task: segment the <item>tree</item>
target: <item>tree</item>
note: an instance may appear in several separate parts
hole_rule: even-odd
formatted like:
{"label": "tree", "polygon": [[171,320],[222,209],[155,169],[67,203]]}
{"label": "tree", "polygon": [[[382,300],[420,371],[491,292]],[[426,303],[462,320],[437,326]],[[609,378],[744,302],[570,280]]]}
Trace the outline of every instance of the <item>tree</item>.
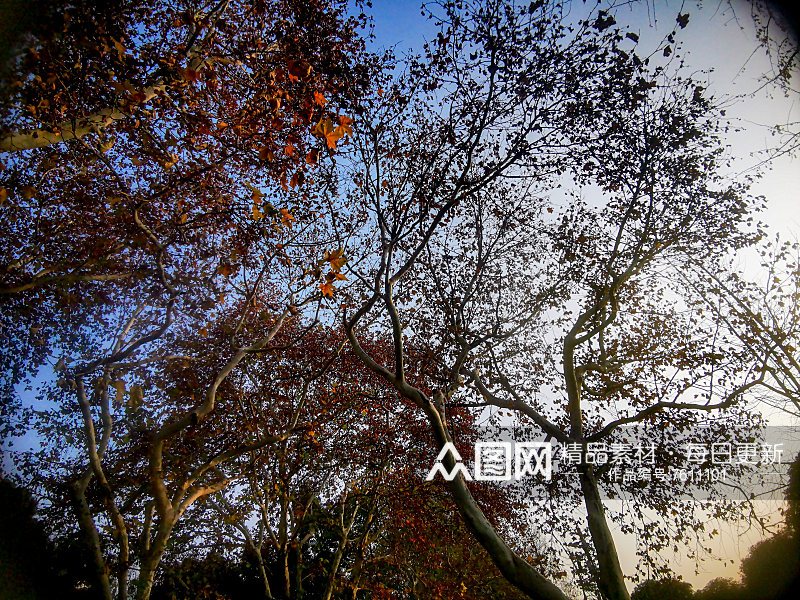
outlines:
{"label": "tree", "polygon": [[[387,85],[356,139],[357,161],[349,190],[380,235],[363,235],[357,247],[370,246],[378,262],[367,263],[344,316],[349,342],[364,362],[427,416],[439,450],[452,440],[445,413],[454,406],[494,407],[515,412],[536,432],[564,444],[621,443],[621,427],[640,423],[644,436],[658,439],[671,423],[673,434],[698,435],[695,425],[707,415],[728,410],[743,428],[718,427],[705,438],[746,434],[751,418],[744,397],[766,381],[763,363],[715,332],[717,324],[701,312],[708,292],[698,266],[713,271],[730,253],[757,240],[761,232],[747,223],[758,202],[747,196],[747,185],[721,176],[721,118],[699,84],[662,66],[652,68],[625,46],[638,38],[616,27],[613,14],[600,10],[568,28],[561,25],[559,8],[534,2],[530,9],[489,2],[474,10],[449,2],[437,8],[443,31],[427,48],[426,63],[412,63],[406,78]],[[554,512],[541,518],[577,546],[586,530],[593,546],[578,547],[603,598],[629,598],[607,519],[604,497],[627,493],[640,515],[651,509],[678,523],[643,532],[651,552],[702,533],[703,523],[692,514],[693,501],[668,484],[636,497],[637,487],[611,483],[608,470],[584,461],[580,466],[580,489],[564,490],[585,504],[585,525]],[[463,517],[505,576],[532,598],[562,598],[561,592],[531,564],[521,559],[490,525],[460,474],[448,485]],[[393,358],[383,362],[360,346],[359,331],[371,331],[376,322],[391,330]],[[437,372],[408,374],[414,362],[405,349],[410,341],[438,359]],[[568,202],[556,215],[545,195],[563,185]],[[452,471],[456,460],[447,454],[444,466]],[[688,15],[678,15],[676,30],[684,26]]]}
{"label": "tree", "polygon": [[[10,434],[32,423],[48,443],[19,462],[24,475],[53,491],[68,481],[77,523],[91,551],[97,589],[104,598],[128,598],[128,578],[136,573],[136,598],[148,599],[170,541],[220,533],[227,544],[245,542],[260,571],[264,594],[298,595],[311,584],[323,596],[382,593],[378,549],[391,549],[389,581],[409,594],[484,592],[440,567],[429,580],[409,547],[424,537],[431,562],[462,565],[489,557],[505,579],[531,598],[564,599],[556,583],[570,569],[605,599],[629,599],[608,519],[633,527],[624,515],[608,514],[605,498],[624,495],[635,519],[654,510],[663,520],[641,533],[652,568],[663,570],[653,552],[704,534],[702,518],[675,485],[615,481],[610,469],[584,458],[592,444],[620,444],[627,424],[653,439],[679,434],[694,442],[750,434],[754,418],[744,401],[752,391],[769,383],[775,347],[742,345],[705,306],[720,284],[708,276],[762,233],[748,221],[756,205],[744,182],[722,177],[721,117],[701,85],[670,61],[637,56],[637,35],[618,26],[612,7],[592,7],[576,17],[560,2],[521,5],[492,0],[475,5],[447,1],[432,7],[442,31],[405,68],[379,70],[337,7],[315,2],[225,3],[176,11],[169,5],[123,4],[106,13],[84,4],[50,15],[3,89],[4,143],[12,153],[4,170],[3,304],[8,391],[50,360],[60,379],[40,385],[40,405],[25,411],[9,393]],[[315,451],[338,470],[355,463],[336,426],[355,419],[362,402],[379,405],[405,425],[398,434],[381,423],[359,421],[367,465],[382,465],[386,447],[424,463],[451,442],[463,452],[476,438],[475,424],[483,411],[514,412],[531,434],[580,450],[576,487],[563,478],[522,488],[554,546],[531,552],[504,495],[458,476],[447,483],[450,498],[486,555],[460,544],[447,501],[420,482],[406,504],[434,520],[428,535],[420,536],[421,517],[401,525],[407,490],[380,468],[339,476],[337,490],[303,456]],[[373,390],[325,413],[336,383]],[[227,520],[207,533],[186,518],[212,510]],[[697,433],[695,424],[721,411],[737,420]],[[665,58],[689,15],[678,14],[674,31],[659,50]],[[488,594],[514,594],[498,583]],[[371,524],[392,530],[377,536]]]}
{"label": "tree", "polygon": [[[0,531],[3,541],[0,554],[0,595],[10,600],[36,600],[49,597],[60,591],[66,593],[67,579],[59,574],[60,567],[52,544],[48,538],[42,524],[35,518],[36,504],[27,491],[3,477],[0,481]],[[66,598],[76,597],[65,593]]]}
{"label": "tree", "polygon": [[637,586],[631,595],[631,600],[664,600],[668,599],[681,600],[689,600],[694,597],[692,586],[688,583],[672,578],[665,578],[667,579],[652,580],[645,582]]}
{"label": "tree", "polygon": [[[754,97],[763,90],[770,95],[795,96],[798,91],[797,85],[798,67],[800,66],[799,25],[797,9],[791,3],[780,1],[756,0],[748,4],[750,21],[754,29],[760,48],[768,59],[769,67],[759,78],[758,87],[750,95]],[[783,155],[796,155],[800,138],[797,120],[788,114],[785,122],[769,127],[777,140],[776,144],[766,152],[768,159]],[[745,28],[736,12],[738,7],[732,2],[727,7],[740,27]]]}
{"label": "tree", "polygon": [[724,578],[717,578],[712,580],[701,590],[696,591],[694,597],[698,600],[733,600],[742,599],[746,597],[740,584],[730,579]]}
{"label": "tree", "polygon": [[[404,405],[397,405],[394,394],[345,349],[309,387],[297,371],[300,365],[327,359],[321,349],[335,344],[335,331],[311,332],[306,336],[299,356],[276,365],[270,356],[248,364],[248,427],[271,430],[288,418],[280,412],[296,406],[292,419],[302,424],[302,431],[277,443],[270,449],[251,452],[243,478],[194,508],[189,518],[194,524],[178,535],[183,542],[164,559],[181,573],[208,546],[234,560],[244,554],[262,583],[257,593],[267,598],[354,598],[367,591],[375,597],[411,597],[420,593],[478,598],[520,596],[496,574],[487,557],[471,545],[440,484],[426,483],[428,436],[425,426]],[[519,512],[508,495],[487,489],[479,496],[510,520]],[[451,415],[451,426],[465,439],[475,423],[457,412]],[[270,405],[259,406],[259,398],[269,397]],[[468,577],[467,564],[478,570]]]}
{"label": "tree", "polygon": [[797,491],[800,478],[800,458],[795,458],[790,470],[790,479],[786,495],[788,505],[786,527],[773,537],[763,540],[752,547],[748,556],[743,559],[741,564],[742,580],[745,592],[749,597],[768,599],[794,597],[800,588],[800,532],[797,527],[798,497]]}
{"label": "tree", "polygon": [[[223,3],[198,4],[180,12],[167,3],[110,3],[110,8],[90,1],[66,7],[50,2],[2,85],[2,121],[7,150],[29,147],[13,141],[20,136],[43,148],[34,152],[15,151],[5,160],[0,192],[3,206],[2,291],[5,345],[3,355],[4,370],[13,373],[7,387],[43,363],[57,337],[74,344],[75,330],[119,299],[138,281],[150,286],[163,285],[160,270],[201,262],[228,275],[237,273],[260,235],[257,220],[282,224],[295,218],[289,207],[263,202],[266,182],[296,187],[319,156],[324,157],[349,127],[349,119],[335,111],[347,105],[359,84],[357,21],[344,19],[335,6],[317,2]],[[209,284],[208,273],[186,274],[181,287],[170,281],[174,295]]]}
{"label": "tree", "polygon": [[[273,198],[301,184],[307,171],[349,131],[349,118],[335,111],[347,105],[359,83],[357,20],[344,18],[338,6],[322,2],[222,3],[175,8],[170,4],[119,3],[107,9],[92,3],[46,7],[46,19],[36,23],[3,87],[3,149],[17,151],[6,163],[3,178],[3,320],[4,412],[19,414],[12,388],[51,359],[61,379],[46,387],[42,400],[60,403],[66,410],[37,420],[39,431],[85,445],[82,462],[71,447],[44,446],[40,454],[55,458],[70,476],[76,518],[92,552],[96,582],[104,597],[126,598],[130,566],[138,567],[137,598],[148,598],[156,569],[176,522],[194,501],[231,483],[221,470],[251,450],[273,443],[290,432],[223,439],[228,423],[207,423],[231,373],[253,353],[275,351],[267,346],[303,306],[318,302],[322,295],[307,267],[322,260],[322,222],[314,198],[299,196],[294,204],[276,207],[265,199],[265,183],[277,186]],[[23,417],[5,426],[5,434],[25,429]]]}
{"label": "tree", "polygon": [[762,541],[752,547],[749,554],[742,562],[741,568],[744,586],[753,597],[767,599],[789,597],[789,587],[796,581],[800,566],[798,544],[797,540],[790,532],[781,532],[773,537]]}

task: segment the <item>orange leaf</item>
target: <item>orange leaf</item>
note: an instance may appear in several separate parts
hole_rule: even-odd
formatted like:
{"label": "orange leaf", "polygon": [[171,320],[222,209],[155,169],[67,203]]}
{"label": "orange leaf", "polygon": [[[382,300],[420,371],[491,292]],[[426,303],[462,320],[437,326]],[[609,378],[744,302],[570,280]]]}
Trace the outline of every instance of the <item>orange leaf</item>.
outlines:
{"label": "orange leaf", "polygon": [[322,292],[323,296],[327,296],[332,297],[334,289],[332,281],[326,281],[319,285],[320,292]]}
{"label": "orange leaf", "polygon": [[168,153],[168,159],[163,159],[161,165],[166,171],[170,169],[177,164],[178,158],[177,154],[172,153]]}
{"label": "orange leaf", "polygon": [[353,130],[352,132],[352,127],[353,119],[346,116],[340,116],[339,120],[341,126],[344,131],[348,136],[352,136]]}
{"label": "orange leaf", "polygon": [[323,107],[327,101],[325,97],[320,93],[316,91],[314,91],[314,102],[320,106],[321,107]]}
{"label": "orange leaf", "polygon": [[329,253],[327,252],[325,253],[324,260],[328,261],[332,270],[339,271],[343,267],[347,260],[343,255],[343,249],[339,249]]}
{"label": "orange leaf", "polygon": [[335,149],[336,147],[336,142],[343,137],[344,133],[343,129],[340,126],[335,128],[330,119],[324,119],[318,123],[314,130],[314,134],[320,137],[325,137],[328,148]]}
{"label": "orange leaf", "polygon": [[270,146],[263,146],[259,151],[259,157],[262,161],[266,161],[270,162],[274,160],[274,154]]}

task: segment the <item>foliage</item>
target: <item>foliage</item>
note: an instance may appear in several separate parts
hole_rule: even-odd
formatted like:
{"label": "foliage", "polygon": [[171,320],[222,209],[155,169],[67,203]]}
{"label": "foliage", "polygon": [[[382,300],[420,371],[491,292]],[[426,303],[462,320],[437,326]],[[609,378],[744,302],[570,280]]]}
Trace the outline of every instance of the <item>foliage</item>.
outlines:
{"label": "foliage", "polygon": [[631,595],[631,600],[689,600],[694,597],[692,586],[688,583],[672,578],[665,578],[667,579],[651,580],[640,584],[636,587]]}
{"label": "foliage", "polygon": [[701,590],[696,591],[694,597],[697,600],[742,600],[746,597],[745,593],[740,584],[730,579],[724,578],[717,578],[712,580]]}
{"label": "foliage", "polygon": [[[701,507],[724,519],[739,508],[712,495],[703,506],[671,482],[617,481],[609,468],[584,460],[576,475],[500,488],[456,478],[446,484],[423,481],[434,456],[449,441],[467,454],[485,416],[495,425],[512,413],[524,437],[568,444],[621,443],[630,424],[646,439],[696,441],[749,439],[759,421],[748,401],[760,388],[792,398],[796,301],[770,321],[754,317],[774,301],[737,274],[730,257],[761,239],[748,180],[724,176],[723,116],[699,80],[685,74],[671,46],[690,16],[680,13],[658,56],[638,56],[638,35],[618,24],[611,4],[579,10],[559,2],[443,2],[427,6],[440,33],[404,63],[368,55],[343,2],[295,1],[131,2],[46,4],[2,81],[0,148],[7,151],[1,185],[0,302],[4,435],[35,431],[41,446],[16,455],[18,471],[46,497],[53,533],[67,540],[79,534],[89,556],[91,589],[103,598],[231,597],[257,592],[267,598],[529,598],[564,599],[557,584],[571,572],[586,590],[611,600],[629,600],[609,521],[630,533],[646,514],[659,515],[655,524],[639,531],[646,566],[664,572],[659,550],[706,538]],[[609,511],[606,498],[623,498],[627,511]],[[21,385],[32,387],[35,401],[22,404]],[[665,452],[658,457],[673,467],[681,457]]]}
{"label": "foliage", "polygon": [[742,561],[741,568],[745,588],[754,596],[765,599],[782,598],[787,591],[787,587],[795,580],[800,572],[800,549],[797,538],[787,532],[781,532],[773,537],[762,541],[752,547],[748,556]]}
{"label": "foliage", "polygon": [[36,514],[36,504],[28,491],[5,478],[0,478],[0,538],[4,541],[0,547],[0,597],[10,600],[39,600],[56,596],[70,600],[88,600],[92,597],[85,588],[91,577],[84,550],[81,546],[66,538],[59,540],[55,545],[49,538],[45,529]]}

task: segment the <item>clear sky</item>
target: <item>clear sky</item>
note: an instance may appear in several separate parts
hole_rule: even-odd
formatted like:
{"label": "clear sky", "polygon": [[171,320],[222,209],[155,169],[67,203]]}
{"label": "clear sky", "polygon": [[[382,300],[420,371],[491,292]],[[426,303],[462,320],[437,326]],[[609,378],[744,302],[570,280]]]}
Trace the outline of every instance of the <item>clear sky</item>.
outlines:
{"label": "clear sky", "polygon": [[[662,1],[634,3],[618,12],[617,20],[639,34],[641,48],[654,47],[673,27],[678,13],[690,13],[689,24],[677,37],[690,72],[712,70],[706,77],[709,89],[715,97],[728,105],[727,113],[733,125],[743,128],[727,140],[735,157],[733,173],[754,167],[765,158],[759,152],[775,143],[768,126],[800,120],[800,96],[788,96],[766,89],[753,97],[746,97],[761,86],[761,78],[770,66],[766,54],[758,47],[748,2],[706,1],[700,9],[695,2]],[[800,162],[787,156],[775,161],[752,190],[768,199],[768,208],[761,218],[773,232],[778,232],[783,239],[800,238]],[[419,2],[374,0],[371,12],[374,19],[373,49],[394,48],[400,56],[408,48],[419,48],[424,40],[434,36],[437,28],[420,14]],[[701,566],[699,574],[695,573],[695,564],[679,552],[667,558],[676,572],[700,590],[712,578],[723,576],[738,578],[739,560],[762,535],[756,529],[741,525],[719,525],[721,534],[711,544],[713,553],[726,561],[708,561]],[[635,569],[635,539],[617,534],[617,540],[624,571],[631,575]],[[768,511],[776,511],[779,502],[761,505]]]}

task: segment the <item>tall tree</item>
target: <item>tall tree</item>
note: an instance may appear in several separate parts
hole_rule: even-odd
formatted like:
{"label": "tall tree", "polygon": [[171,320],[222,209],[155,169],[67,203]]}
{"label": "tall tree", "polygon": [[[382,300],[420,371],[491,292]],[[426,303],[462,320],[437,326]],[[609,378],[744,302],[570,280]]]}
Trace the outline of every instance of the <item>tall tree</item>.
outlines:
{"label": "tall tree", "polygon": [[[744,401],[756,387],[775,385],[772,367],[786,354],[765,328],[737,335],[706,305],[722,286],[714,277],[730,254],[758,240],[747,183],[721,177],[723,121],[699,83],[682,72],[673,45],[686,14],[652,57],[637,56],[638,35],[617,25],[612,6],[580,9],[557,2],[443,2],[429,6],[442,29],[420,54],[387,71],[368,55],[340,5],[289,0],[253,3],[224,1],[175,9],[171,3],[78,4],[46,11],[2,85],[3,223],[0,310],[4,327],[5,412],[15,416],[3,433],[17,433],[32,422],[45,443],[20,464],[31,480],[41,468],[71,486],[74,519],[92,553],[96,584],[103,597],[125,599],[133,573],[138,599],[149,598],[163,556],[187,517],[213,506],[260,557],[264,595],[300,595],[306,575],[321,573],[323,596],[380,590],[377,549],[395,553],[389,572],[415,594],[474,585],[443,571],[428,581],[408,545],[424,540],[440,545],[425,555],[462,566],[473,555],[448,532],[447,503],[421,483],[407,504],[442,526],[420,536],[421,517],[402,526],[396,481],[380,469],[341,479],[335,492],[306,455],[356,465],[336,425],[359,418],[353,408],[379,406],[408,425],[396,442],[390,429],[364,420],[355,442],[368,464],[382,464],[383,449],[431,460],[450,442],[465,452],[481,410],[511,410],[536,435],[577,446],[584,458],[591,445],[622,443],[623,426],[635,424],[649,437],[692,432],[702,417],[724,411],[740,425],[707,429],[705,436],[747,433],[751,416]],[[662,482],[640,497],[637,483],[617,484],[608,469],[585,458],[578,463],[577,487],[560,480],[525,488],[538,507],[532,517],[568,550],[603,598],[629,600],[604,499],[628,493],[637,516],[655,510],[666,519],[643,535],[651,551],[703,531],[675,487]],[[564,566],[555,554],[530,553],[512,529],[505,498],[458,476],[447,483],[452,503],[502,575],[530,598],[560,599]],[[24,409],[12,389],[49,361],[60,379],[39,385],[38,405]],[[325,408],[336,383],[355,388],[335,411]],[[396,535],[372,537],[369,514],[380,510],[382,524]],[[327,560],[327,572],[303,563],[312,549]],[[269,562],[281,566],[280,578],[267,572]],[[742,339],[763,341],[756,351]],[[344,337],[350,352],[338,357]]]}
{"label": "tall tree", "polygon": [[[358,20],[343,16],[342,6],[323,2],[220,2],[175,7],[173,3],[46,4],[2,85],[3,149],[13,153],[4,161],[2,196],[3,411],[20,416],[15,386],[46,362],[54,363],[60,380],[44,386],[40,399],[61,409],[30,413],[42,435],[54,435],[37,456],[50,456],[70,477],[76,519],[92,552],[97,585],[105,598],[127,598],[130,567],[137,567],[136,597],[148,598],[157,566],[176,522],[194,501],[231,483],[223,469],[257,447],[264,447],[289,435],[290,422],[276,432],[242,430],[212,413],[229,388],[228,378],[252,355],[291,348],[303,334],[296,328],[299,309],[321,301],[320,279],[339,272],[339,265],[321,271],[327,245],[333,253],[338,245],[329,234],[333,208],[313,193],[296,191],[319,158],[323,159],[349,131],[350,119],[337,111],[349,108],[363,77],[363,44],[357,34]],[[24,431],[25,414],[4,425],[5,434]],[[271,345],[281,332],[281,348]],[[55,445],[63,438],[76,444]]]}
{"label": "tall tree", "polygon": [[[636,54],[637,35],[618,27],[611,11],[599,10],[567,24],[560,6],[542,2],[523,7],[488,1],[476,7],[447,2],[433,8],[443,30],[427,47],[424,61],[412,62],[405,77],[386,83],[356,138],[357,157],[348,192],[363,208],[367,229],[352,251],[368,247],[375,258],[352,270],[358,278],[343,316],[351,345],[364,362],[425,414],[440,450],[453,439],[447,423],[447,409],[464,404],[515,411],[534,431],[565,445],[619,444],[622,426],[639,423],[649,437],[672,423],[674,432],[690,432],[701,419],[725,411],[747,424],[746,394],[766,381],[762,355],[756,359],[725,337],[715,335],[717,324],[702,312],[707,290],[696,265],[713,271],[728,253],[754,242],[761,233],[747,221],[759,202],[747,195],[747,181],[731,181],[721,175],[724,158],[718,146],[724,123],[698,81]],[[579,543],[585,530],[592,544],[580,548],[601,596],[616,600],[629,598],[608,520],[605,497],[621,493],[603,469],[584,459],[579,466],[579,488],[566,490],[584,503],[584,524],[559,514],[542,514],[542,522],[562,524],[558,533]],[[448,484],[464,520],[507,578],[533,598],[564,598],[544,573],[556,571],[551,564],[538,568],[521,558],[496,531],[460,474]],[[654,550],[703,530],[703,523],[691,522],[691,508],[674,512],[681,493],[665,484],[633,505],[679,519],[676,529],[654,529],[646,545]],[[391,330],[392,359],[382,361],[360,345],[360,335],[377,325]],[[418,372],[408,344],[427,348],[427,355],[437,357],[436,371]],[[674,38],[689,18],[682,14],[658,53],[671,57]],[[452,471],[456,459],[447,453],[443,464]]]}

